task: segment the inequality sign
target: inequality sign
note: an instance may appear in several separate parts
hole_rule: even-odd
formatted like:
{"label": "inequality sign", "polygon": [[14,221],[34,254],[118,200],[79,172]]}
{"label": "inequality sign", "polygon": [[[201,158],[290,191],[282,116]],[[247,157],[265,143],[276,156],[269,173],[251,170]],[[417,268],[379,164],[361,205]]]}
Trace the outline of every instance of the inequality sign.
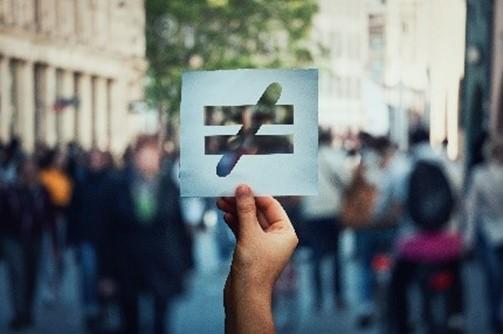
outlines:
{"label": "inequality sign", "polygon": [[257,195],[317,195],[318,181],[317,152],[318,148],[318,70],[260,70],[244,69],[242,70],[194,71],[184,73],[182,79],[180,180],[181,195],[185,197],[201,197],[232,196],[237,185],[244,183],[249,184]]}

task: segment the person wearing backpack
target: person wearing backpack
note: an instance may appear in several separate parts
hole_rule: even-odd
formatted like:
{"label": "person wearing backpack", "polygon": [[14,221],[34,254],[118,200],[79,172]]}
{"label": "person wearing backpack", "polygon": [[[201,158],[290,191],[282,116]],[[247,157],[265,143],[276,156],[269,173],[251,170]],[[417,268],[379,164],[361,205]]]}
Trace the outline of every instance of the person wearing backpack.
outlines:
{"label": "person wearing backpack", "polygon": [[481,249],[482,261],[486,276],[488,291],[488,299],[490,314],[490,323],[495,333],[503,332],[503,255],[503,137],[499,136],[490,141],[485,148],[487,161],[474,169],[472,175],[465,202],[465,206],[467,221],[467,228],[466,239],[468,244],[473,244],[476,236],[478,236],[478,245]]}
{"label": "person wearing backpack", "polygon": [[[460,262],[463,250],[463,243],[459,232],[450,228],[449,223],[455,208],[456,198],[453,186],[442,160],[431,148],[429,144],[429,132],[423,129],[418,129],[410,135],[411,155],[411,167],[405,182],[403,210],[400,234],[395,247],[396,259],[392,274],[389,301],[392,329],[397,333],[406,333],[410,331],[408,323],[408,304],[407,299],[408,291],[413,283],[419,280],[419,284],[423,284],[423,273],[431,268],[444,268],[452,280],[452,292],[448,298],[448,316],[445,324],[450,333],[459,333],[463,326],[462,309],[462,293],[460,271]],[[422,298],[428,300],[429,296],[427,288],[423,293]]]}
{"label": "person wearing backpack", "polygon": [[358,307],[355,325],[360,329],[369,328],[378,317],[376,302],[377,276],[371,264],[378,254],[390,253],[397,234],[397,223],[400,217],[400,212],[399,208],[401,201],[396,190],[408,171],[408,164],[405,158],[388,138],[384,137],[373,137],[369,140],[363,141],[362,158],[361,164],[356,171],[352,182],[345,193],[343,204],[342,216],[345,225],[355,230],[355,243],[357,256],[358,280]]}

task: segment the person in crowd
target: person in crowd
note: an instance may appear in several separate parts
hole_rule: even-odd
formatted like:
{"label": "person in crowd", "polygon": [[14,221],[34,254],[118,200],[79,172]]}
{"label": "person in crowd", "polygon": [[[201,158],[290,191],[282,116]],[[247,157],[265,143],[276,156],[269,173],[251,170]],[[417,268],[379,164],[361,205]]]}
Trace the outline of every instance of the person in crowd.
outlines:
{"label": "person in crowd", "polygon": [[[426,162],[431,163],[439,167],[446,178],[455,200],[451,214],[449,224],[445,227],[453,232],[460,232],[460,226],[457,201],[461,196],[463,180],[458,166],[446,156],[446,152],[439,152],[435,150],[430,143],[430,134],[426,127],[417,126],[409,135],[409,160],[408,167],[405,174],[401,177],[394,178],[394,186],[404,204],[407,200],[409,189],[409,177],[416,165],[420,162]],[[405,210],[401,216],[400,235],[405,236],[415,232],[416,226],[410,219],[407,212]]]}
{"label": "person in crowd", "polygon": [[[351,215],[356,216],[360,215],[365,217],[364,221],[358,223],[359,226],[355,226],[355,239],[359,272],[359,303],[356,323],[358,328],[366,328],[371,325],[374,319],[375,309],[374,295],[376,284],[376,279],[372,264],[374,257],[380,253],[391,253],[393,243],[396,237],[396,225],[400,210],[400,205],[393,181],[403,173],[404,163],[392,142],[386,137],[373,137],[363,136],[364,140],[361,151],[362,159],[361,164],[358,168],[355,177],[359,178],[362,185],[356,191],[364,192],[363,202],[359,203],[360,209]],[[348,195],[353,192],[349,188]]]}
{"label": "person in crowd", "polygon": [[294,229],[287,215],[278,201],[271,197],[254,197],[251,189],[245,185],[240,185],[236,190],[234,198],[221,198],[217,201],[217,205],[224,213],[224,218],[237,240],[231,267],[224,289],[225,331],[230,334],[251,333],[274,334],[275,328],[272,313],[272,303],[271,298],[274,284],[289,261],[298,243],[298,239]]}
{"label": "person in crowd", "polygon": [[319,170],[319,196],[304,197],[302,203],[302,219],[303,225],[301,237],[301,242],[312,249],[312,275],[314,302],[315,309],[319,311],[323,306],[323,297],[327,294],[323,292],[322,271],[323,259],[330,258],[333,278],[331,285],[333,287],[334,303],[338,308],[342,308],[346,305],[342,291],[342,268],[339,251],[339,243],[341,228],[339,213],[341,198],[349,176],[345,172],[345,152],[332,147],[332,136],[330,131],[320,131],[318,160]]}
{"label": "person in crowd", "polygon": [[36,292],[38,271],[41,249],[42,232],[45,228],[50,229],[53,221],[53,215],[48,193],[38,180],[38,172],[36,162],[30,158],[26,158],[20,164],[17,172],[18,180],[5,189],[3,194],[2,225],[1,229],[2,241],[0,245],[6,261],[10,285],[10,298],[14,315],[9,324],[10,330],[20,330],[33,326],[33,304]]}
{"label": "person in crowd", "polygon": [[109,225],[109,247],[113,247],[111,264],[116,265],[115,274],[119,289],[122,319],[125,333],[140,333],[140,329],[138,309],[138,300],[140,292],[144,291],[154,296],[154,333],[166,333],[169,329],[169,311],[173,298],[183,291],[184,276],[188,269],[187,257],[184,253],[187,241],[180,213],[179,191],[170,174],[161,169],[161,158],[157,137],[143,136],[137,140],[132,157],[132,168],[125,170],[110,183],[110,189],[104,192],[111,197],[104,200],[107,205],[105,218]]}
{"label": "person in crowd", "polygon": [[93,147],[88,154],[87,165],[81,177],[76,181],[70,208],[70,242],[75,245],[77,252],[77,261],[80,267],[81,294],[84,313],[85,326],[89,332],[94,333],[99,327],[101,314],[100,310],[98,288],[100,261],[103,250],[106,245],[106,223],[104,219],[104,206],[107,204],[103,201],[105,186],[108,181],[109,171],[107,167],[107,159],[105,153]]}
{"label": "person in crowd", "polygon": [[[423,288],[421,297],[425,306],[430,297],[432,288],[427,281],[432,281],[438,268],[449,274],[452,282],[447,290],[447,315],[444,326],[452,333],[459,333],[463,327],[463,313],[462,284],[460,272],[463,243],[455,220],[457,191],[459,191],[459,181],[446,158],[433,150],[429,142],[429,133],[425,128],[417,126],[410,134],[409,139],[410,148],[408,168],[403,176],[392,178],[396,196],[401,204],[401,211],[398,237],[395,246],[395,264],[392,272],[389,302],[393,330],[399,333],[410,331],[407,296],[412,285],[418,282]],[[430,313],[427,309],[424,317]]]}
{"label": "person in crowd", "polygon": [[503,329],[503,290],[502,286],[503,278],[503,161],[503,137],[499,136],[489,141],[485,148],[486,161],[477,166],[473,171],[465,202],[465,206],[467,218],[467,226],[466,241],[468,245],[473,245],[477,238],[481,250],[482,258],[487,280],[490,323],[495,333],[501,333]]}
{"label": "person in crowd", "polygon": [[24,154],[22,150],[22,143],[20,139],[16,137],[13,137],[6,146],[4,150],[4,156],[1,162],[0,173],[4,183],[14,183],[17,177],[16,172],[17,172],[19,163],[23,160]]}
{"label": "person in crowd", "polygon": [[58,210],[63,211],[70,203],[72,192],[72,185],[70,177],[66,172],[67,164],[67,160],[64,151],[54,149],[49,151],[40,163],[41,167],[40,176],[40,181],[46,188],[50,195],[50,198],[52,202]]}
{"label": "person in crowd", "polygon": [[5,147],[3,143],[4,142],[0,142],[0,186],[3,181],[4,183],[4,166],[7,158],[6,155]]}
{"label": "person in crowd", "polygon": [[44,245],[44,250],[47,266],[46,271],[52,269],[44,274],[44,294],[43,298],[49,305],[59,298],[64,272],[64,253],[66,244],[67,212],[72,196],[73,184],[71,179],[66,170],[67,164],[66,156],[64,151],[57,149],[52,149],[47,151],[44,157],[42,157],[39,163],[40,167],[39,178],[41,183],[49,194],[50,201],[54,208],[56,235],[51,245],[47,241],[47,236]]}

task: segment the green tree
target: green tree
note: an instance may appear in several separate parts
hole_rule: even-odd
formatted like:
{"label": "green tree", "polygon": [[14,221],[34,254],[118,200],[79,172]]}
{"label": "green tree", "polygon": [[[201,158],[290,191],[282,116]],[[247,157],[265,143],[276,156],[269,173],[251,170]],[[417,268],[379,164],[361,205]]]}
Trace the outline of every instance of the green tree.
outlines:
{"label": "green tree", "polygon": [[167,111],[172,115],[178,112],[180,96],[180,83],[182,71],[192,69],[218,69],[291,66],[301,66],[310,63],[312,46],[308,40],[313,16],[317,10],[317,0],[146,0],[146,25],[147,57],[149,65],[146,87],[146,99],[162,111]]}

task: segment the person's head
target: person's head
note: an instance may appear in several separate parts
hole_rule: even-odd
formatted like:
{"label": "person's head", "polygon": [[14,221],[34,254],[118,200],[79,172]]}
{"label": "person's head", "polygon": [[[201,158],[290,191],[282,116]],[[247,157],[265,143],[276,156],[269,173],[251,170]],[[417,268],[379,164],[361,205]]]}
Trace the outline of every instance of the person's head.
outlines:
{"label": "person's head", "polygon": [[64,152],[58,149],[49,149],[40,159],[40,165],[42,169],[53,168],[64,170],[66,167],[66,157]]}
{"label": "person's head", "polygon": [[503,136],[499,135],[492,138],[486,143],[485,152],[485,153],[487,160],[496,162],[499,164],[503,165]]}
{"label": "person's head", "polygon": [[424,127],[415,127],[409,134],[409,143],[410,147],[412,147],[421,144],[428,143],[430,138],[430,135],[428,129]]}
{"label": "person's head", "polygon": [[161,156],[159,148],[157,136],[140,136],[137,140],[134,148],[133,159],[134,165],[137,171],[142,175],[149,178],[155,177],[159,173],[161,164]]}
{"label": "person's head", "polygon": [[378,155],[380,159],[379,165],[383,168],[387,166],[392,157],[396,150],[396,147],[388,137],[384,136],[381,136],[374,139],[373,147]]}
{"label": "person's head", "polygon": [[31,157],[23,159],[18,168],[19,175],[19,179],[22,184],[30,186],[34,185],[38,183],[38,167],[35,159]]}
{"label": "person's head", "polygon": [[89,153],[88,156],[88,167],[91,172],[97,172],[101,171],[105,168],[107,163],[105,154],[97,148],[92,148]]}
{"label": "person's head", "polygon": [[52,162],[53,166],[58,169],[63,170],[66,168],[67,162],[67,156],[64,151],[60,150],[57,150],[55,153],[54,158]]}
{"label": "person's head", "polygon": [[368,133],[363,131],[362,131],[358,133],[357,137],[359,149],[363,149],[371,147],[374,145],[375,137]]}
{"label": "person's head", "polygon": [[11,162],[21,158],[22,154],[22,145],[21,140],[17,137],[12,137],[8,144],[6,145],[5,150],[5,158],[7,162]]}
{"label": "person's head", "polygon": [[330,129],[322,128],[320,126],[319,131],[319,145],[322,146],[330,146],[332,143],[333,137],[331,132]]}

